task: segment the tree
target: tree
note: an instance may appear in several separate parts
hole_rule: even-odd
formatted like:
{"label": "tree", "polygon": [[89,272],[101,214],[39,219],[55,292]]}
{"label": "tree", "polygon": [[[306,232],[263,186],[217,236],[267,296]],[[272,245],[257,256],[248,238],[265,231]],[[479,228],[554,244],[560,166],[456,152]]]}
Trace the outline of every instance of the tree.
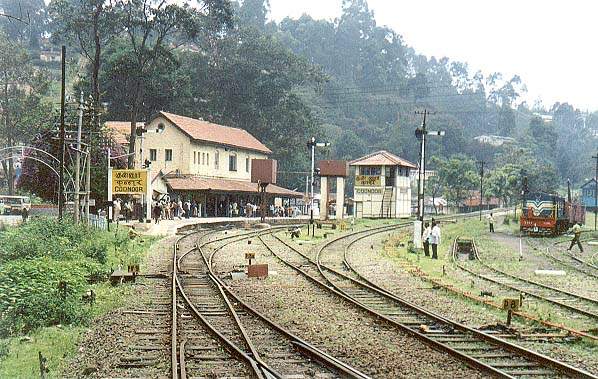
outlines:
{"label": "tree", "polygon": [[[10,41],[6,35],[0,32],[0,78],[0,143],[7,148],[22,143],[27,143],[38,132],[46,127],[51,113],[49,106],[42,101],[42,97],[48,89],[49,83],[47,75],[44,71],[32,67],[27,51],[20,46]],[[2,160],[2,168],[7,179],[10,194],[14,193],[15,186],[14,179],[15,175],[13,159]]]}
{"label": "tree", "polygon": [[0,8],[4,17],[0,17],[0,29],[7,35],[10,40],[21,43],[24,46],[31,48],[39,48],[39,39],[46,30],[47,17],[45,1],[41,0],[0,0]]}
{"label": "tree", "polygon": [[437,157],[433,157],[430,161],[431,165],[437,172],[439,182],[444,189],[443,193],[449,203],[458,206],[468,197],[469,191],[475,189],[479,178],[477,172],[474,161],[466,156],[462,155],[453,155],[447,160]]}
{"label": "tree", "polygon": [[130,47],[121,61],[125,67],[120,70],[129,69],[129,84],[127,104],[130,110],[130,119],[131,127],[129,145],[129,157],[128,164],[130,168],[134,166],[135,138],[135,131],[146,88],[144,80],[155,65],[162,61],[170,61],[174,59],[173,51],[180,46],[193,41],[199,37],[201,32],[215,32],[231,25],[232,19],[231,9],[228,0],[201,0],[199,9],[151,0],[118,0],[115,5],[118,23],[125,34]]}
{"label": "tree", "polygon": [[[111,1],[99,0],[52,0],[49,7],[49,12],[52,20],[53,32],[53,38],[57,40],[63,40],[72,44],[77,45],[89,62],[91,70],[91,91],[94,104],[99,107],[101,99],[99,77],[102,61],[101,56],[103,48],[119,32],[116,22],[116,18]],[[95,130],[99,129],[97,124]]]}
{"label": "tree", "polygon": [[486,195],[499,198],[505,206],[512,205],[514,200],[520,195],[521,189],[521,182],[522,178],[521,173],[521,167],[514,164],[509,163],[496,168],[490,172],[486,181]]}
{"label": "tree", "polygon": [[438,175],[434,175],[427,178],[425,184],[428,192],[432,199],[432,206],[433,204],[435,214],[439,214],[436,205],[436,199],[443,191],[443,184]]}
{"label": "tree", "polygon": [[263,29],[265,25],[267,20],[267,16],[270,8],[269,0],[243,0],[242,4],[238,12],[240,23],[246,26],[251,26],[255,27],[259,29]]}

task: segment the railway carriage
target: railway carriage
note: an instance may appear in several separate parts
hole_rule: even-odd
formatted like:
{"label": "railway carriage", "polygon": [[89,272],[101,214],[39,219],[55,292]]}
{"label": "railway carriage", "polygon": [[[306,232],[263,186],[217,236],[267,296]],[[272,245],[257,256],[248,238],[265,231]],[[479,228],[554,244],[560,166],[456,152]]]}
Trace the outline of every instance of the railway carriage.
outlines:
{"label": "railway carriage", "polygon": [[528,234],[535,235],[556,235],[564,233],[573,225],[577,222],[585,223],[585,211],[582,205],[578,203],[569,201],[560,196],[541,192],[526,193],[523,200],[523,211],[520,220],[520,230]]}

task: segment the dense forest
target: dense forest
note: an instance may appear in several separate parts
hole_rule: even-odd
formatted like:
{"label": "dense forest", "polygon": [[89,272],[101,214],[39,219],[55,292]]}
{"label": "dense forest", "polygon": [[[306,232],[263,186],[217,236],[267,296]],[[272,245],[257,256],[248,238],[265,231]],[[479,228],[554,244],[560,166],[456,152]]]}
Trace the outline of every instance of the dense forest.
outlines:
{"label": "dense forest", "polygon": [[509,202],[517,199],[523,176],[528,176],[531,189],[554,191],[564,186],[568,178],[577,186],[593,174],[591,155],[597,147],[598,113],[585,114],[569,103],[557,103],[548,107],[524,102],[526,87],[520,76],[505,77],[499,73],[471,72],[466,62],[421,55],[396,31],[377,24],[366,0],[343,0],[341,17],[334,20],[317,20],[307,16],[275,22],[268,20],[269,0],[230,2],[223,0],[202,0],[196,8],[144,0],[116,1],[84,0],[52,0],[47,7],[42,0],[0,0],[2,12],[18,17],[26,15],[26,22],[0,16],[0,74],[0,88],[12,88],[0,95],[0,140],[3,145],[31,142],[34,132],[53,127],[59,75],[56,62],[40,61],[40,52],[66,44],[69,52],[69,82],[72,94],[82,90],[105,109],[102,120],[144,121],[160,109],[246,129],[270,147],[279,161],[280,181],[290,188],[303,188],[305,175],[298,173],[309,170],[306,141],[313,136],[331,141],[331,149],[320,152],[323,158],[352,159],[382,148],[415,162],[418,157],[418,142],[413,133],[423,120],[416,112],[426,109],[432,113],[428,118],[429,129],[446,131],[445,137],[429,139],[430,168],[440,171],[439,180],[431,182],[451,203],[461,201],[467,190],[477,188],[479,162],[486,162],[487,196],[495,195]]}

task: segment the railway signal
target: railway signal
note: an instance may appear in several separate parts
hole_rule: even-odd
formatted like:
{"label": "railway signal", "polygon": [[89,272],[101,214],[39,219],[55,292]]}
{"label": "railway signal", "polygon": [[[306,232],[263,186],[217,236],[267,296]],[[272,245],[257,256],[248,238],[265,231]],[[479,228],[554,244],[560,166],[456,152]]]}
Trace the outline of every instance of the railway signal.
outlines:
{"label": "railway signal", "polygon": [[312,236],[315,235],[315,228],[313,216],[314,191],[314,174],[316,173],[315,164],[315,147],[327,147],[332,144],[328,142],[317,142],[314,136],[307,142],[307,146],[311,153],[311,168],[310,173],[311,171],[310,184],[310,202],[309,200],[310,208],[310,224],[312,227]]}
{"label": "railway signal", "polygon": [[422,126],[414,131],[416,138],[420,140],[420,154],[419,159],[418,182],[418,221],[415,222],[414,229],[414,242],[416,247],[420,248],[422,244],[421,241],[421,236],[423,232],[422,226],[424,217],[424,204],[425,182],[425,167],[426,157],[425,153],[426,145],[426,136],[445,136],[445,131],[430,131],[426,129],[426,122],[427,116],[431,114],[426,109],[422,112],[416,112],[416,114],[422,114],[423,116]]}

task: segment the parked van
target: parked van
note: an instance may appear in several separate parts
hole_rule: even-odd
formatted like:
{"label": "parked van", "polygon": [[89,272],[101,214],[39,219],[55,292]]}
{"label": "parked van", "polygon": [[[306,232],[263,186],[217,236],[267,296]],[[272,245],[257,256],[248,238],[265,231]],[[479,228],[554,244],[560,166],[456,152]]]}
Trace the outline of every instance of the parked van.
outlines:
{"label": "parked van", "polygon": [[31,209],[31,204],[29,196],[18,196],[0,195],[0,215],[10,215],[8,214],[16,215],[20,214],[24,206],[29,212]]}

